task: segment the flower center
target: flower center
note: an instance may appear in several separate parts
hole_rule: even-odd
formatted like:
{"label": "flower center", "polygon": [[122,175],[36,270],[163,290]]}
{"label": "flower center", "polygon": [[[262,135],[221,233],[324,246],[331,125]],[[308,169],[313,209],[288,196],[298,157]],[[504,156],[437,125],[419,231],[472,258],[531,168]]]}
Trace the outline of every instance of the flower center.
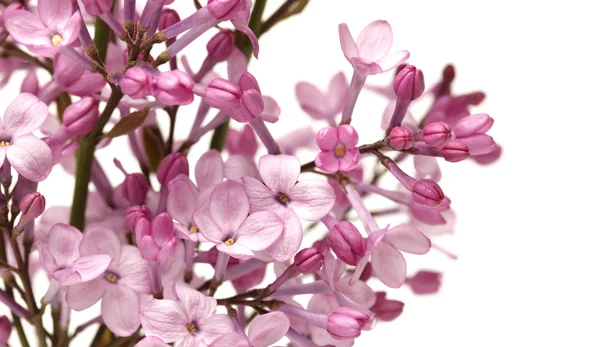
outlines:
{"label": "flower center", "polygon": [[112,284],[116,284],[118,281],[120,277],[119,275],[115,273],[110,271],[106,271],[104,275],[104,279],[110,283]]}
{"label": "flower center", "polygon": [[340,143],[339,143],[335,145],[334,150],[334,154],[337,158],[341,158],[345,156],[346,152],[346,148],[344,144]]}
{"label": "flower center", "polygon": [[226,244],[224,245],[231,246],[235,243],[235,242],[233,238],[231,238],[227,239],[224,243]]}
{"label": "flower center", "polygon": [[275,198],[281,205],[286,206],[290,202],[290,198],[285,194],[283,193],[279,193]]}
{"label": "flower center", "polygon": [[6,141],[0,141],[0,147],[6,147],[10,146],[10,142]]}
{"label": "flower center", "polygon": [[198,332],[199,329],[194,321],[191,321],[186,327],[188,331],[190,334],[194,334]]}
{"label": "flower center", "polygon": [[51,38],[51,41],[54,47],[57,47],[62,43],[63,39],[61,35],[57,34]]}
{"label": "flower center", "polygon": [[189,230],[190,233],[198,233],[199,231],[199,229],[195,226],[191,226]]}

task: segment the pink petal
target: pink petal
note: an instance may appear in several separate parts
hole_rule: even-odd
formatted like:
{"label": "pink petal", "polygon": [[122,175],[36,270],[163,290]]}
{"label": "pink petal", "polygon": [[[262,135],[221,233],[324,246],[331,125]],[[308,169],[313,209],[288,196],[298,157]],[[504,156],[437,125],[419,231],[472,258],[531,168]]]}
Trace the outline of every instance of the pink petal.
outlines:
{"label": "pink petal", "polygon": [[458,121],[455,126],[454,129],[455,136],[458,138],[467,137],[473,135],[477,133],[482,134],[486,133],[492,126],[494,122],[493,118],[486,114],[475,114],[463,118]]}
{"label": "pink petal", "polygon": [[118,265],[118,273],[120,276],[119,283],[126,286],[139,293],[150,293],[150,284],[148,276],[148,264],[145,260],[141,258],[140,252],[137,247],[129,245],[123,245],[121,259]]}
{"label": "pink petal", "polygon": [[191,218],[195,208],[195,204],[190,204],[190,201],[196,201],[198,194],[197,188],[188,177],[184,175],[180,175],[169,183],[169,194],[167,200],[167,210],[174,219],[187,227],[191,222]]}
{"label": "pink petal", "polygon": [[282,219],[272,212],[268,211],[259,211],[248,216],[238,231],[239,238],[235,241],[253,251],[260,251],[265,249],[271,245],[282,233],[284,226]]}
{"label": "pink petal", "polygon": [[242,75],[247,71],[248,61],[243,53],[239,49],[235,48],[231,54],[227,61],[227,67],[228,79],[234,83],[238,83]]}
{"label": "pink petal", "polygon": [[81,277],[81,282],[86,282],[96,278],[105,272],[109,265],[113,260],[111,256],[104,254],[97,254],[95,255],[83,256],[76,260],[72,265],[72,269],[78,272]]}
{"label": "pink petal", "polygon": [[63,37],[63,41],[61,42],[60,46],[66,46],[70,45],[78,39],[80,30],[83,24],[83,20],[80,12],[76,11],[69,19],[65,26],[61,30],[61,36]]}
{"label": "pink petal", "polygon": [[405,50],[400,51],[391,53],[384,57],[376,61],[376,64],[380,67],[382,72],[386,72],[395,68],[399,66],[406,61],[410,57],[410,53]]}
{"label": "pink petal", "polygon": [[336,173],[340,168],[340,159],[336,157],[333,151],[322,152],[318,153],[315,159],[315,165],[322,171],[326,173]]}
{"label": "pink petal", "polygon": [[59,267],[61,266],[70,265],[79,257],[79,246],[83,238],[83,236],[79,230],[69,225],[60,223],[53,226],[49,233],[47,248],[49,252],[52,256]]}
{"label": "pink petal", "polygon": [[258,170],[255,165],[253,160],[250,158],[240,154],[235,155],[231,155],[228,159],[225,164],[225,177],[232,180],[240,181],[242,177],[246,176],[255,178],[259,178]]}
{"label": "pink petal", "polygon": [[221,183],[224,177],[224,164],[220,153],[215,150],[210,150],[202,155],[198,161],[195,168],[195,177],[199,189]]}
{"label": "pink petal", "polygon": [[68,286],[83,282],[82,281],[81,276],[78,272],[73,269],[68,269],[58,270],[51,275],[61,286]]}
{"label": "pink petal", "polygon": [[358,143],[358,134],[354,128],[355,127],[353,127],[349,125],[341,125],[337,130],[339,139],[347,148],[351,148],[356,146]]}
{"label": "pink petal", "polygon": [[266,185],[268,187],[279,193],[289,193],[292,188],[298,179],[300,172],[300,160],[294,156],[288,155],[266,155],[261,157],[259,163],[259,170],[261,177]]}
{"label": "pink petal", "polygon": [[218,243],[217,246],[217,250],[227,254],[237,259],[248,259],[253,257],[256,255],[252,251],[245,246],[241,244],[235,243],[229,246],[224,243]]}
{"label": "pink petal", "polygon": [[242,177],[242,181],[244,184],[247,193],[251,208],[250,211],[253,212],[267,210],[271,211],[275,211],[283,208],[283,206],[277,202],[276,197],[276,193],[262,183],[255,179],[250,177]]}
{"label": "pink petal", "polygon": [[288,208],[280,211],[278,214],[284,222],[285,224],[283,231],[280,236],[272,245],[267,248],[268,253],[277,261],[285,261],[293,257],[296,252],[299,248],[302,242],[303,234],[302,224],[294,212]]}
{"label": "pink petal", "polygon": [[82,311],[92,306],[103,297],[106,289],[110,284],[102,278],[99,278],[92,281],[72,285],[68,287],[65,299],[68,305],[75,311]]}
{"label": "pink petal", "polygon": [[226,180],[215,188],[210,198],[209,208],[210,214],[214,222],[223,230],[228,232],[238,230],[240,226],[247,216],[250,208],[249,202],[243,185],[233,180]]}
{"label": "pink petal", "polygon": [[19,174],[32,181],[39,182],[47,178],[52,169],[53,162],[51,150],[45,142],[32,135],[24,135],[14,139],[10,145],[6,149],[6,157],[10,163]]}
{"label": "pink petal", "polygon": [[42,125],[46,119],[48,114],[48,106],[37,97],[28,93],[22,93],[9,105],[4,115],[4,128],[7,133],[15,137],[32,133]]}
{"label": "pink petal", "polygon": [[338,29],[341,47],[343,51],[344,55],[349,62],[352,57],[359,57],[359,51],[358,47],[351,34],[346,24],[342,23],[343,24],[339,24]]}
{"label": "pink petal", "polygon": [[373,75],[380,74],[383,72],[381,67],[375,62],[358,57],[351,58],[351,63],[357,72],[362,75]]}
{"label": "pink petal", "polygon": [[357,40],[357,46],[360,53],[360,57],[368,60],[375,61],[387,55],[392,46],[393,40],[393,33],[390,24],[386,21],[378,20],[371,23],[361,31]]}
{"label": "pink petal", "polygon": [[391,288],[399,288],[406,280],[406,263],[403,255],[396,249],[386,242],[381,242],[371,256],[372,269],[380,280],[387,286]]}
{"label": "pink petal", "polygon": [[137,343],[134,347],[171,347],[171,346],[165,343],[160,339],[155,337],[146,337]]}
{"label": "pink petal", "polygon": [[333,151],[336,145],[339,141],[338,132],[337,128],[333,127],[327,127],[319,130],[317,137],[317,143],[319,147],[322,151]]}
{"label": "pink petal", "polygon": [[109,229],[100,227],[96,227],[89,230],[85,233],[79,249],[82,255],[106,254],[112,257],[115,264],[119,264],[121,257],[121,251],[122,243],[116,233]]}
{"label": "pink petal", "polygon": [[441,171],[436,158],[432,157],[422,156],[414,156],[414,165],[417,172],[416,179],[429,179],[433,180],[437,182],[441,179]]}
{"label": "pink petal", "polygon": [[345,76],[343,72],[340,72],[333,77],[329,85],[328,91],[325,97],[325,104],[330,113],[334,115],[342,112],[344,106],[347,98],[348,90],[349,86]]}
{"label": "pink petal", "polygon": [[250,347],[248,340],[248,338],[244,335],[236,333],[229,333],[223,335],[215,340],[211,343],[210,347]]}
{"label": "pink petal", "polygon": [[16,10],[7,15],[4,21],[4,25],[15,41],[25,45],[53,47],[50,39],[51,33],[37,16],[33,15],[31,12],[23,10]]}
{"label": "pink petal", "polygon": [[167,261],[167,260],[171,259],[175,252],[176,247],[179,243],[178,238],[177,240],[174,236],[164,244],[161,248],[156,257],[156,260],[159,262]]}
{"label": "pink petal", "polygon": [[5,147],[1,147],[0,150],[0,163],[4,163],[5,157],[6,159],[6,149]]}
{"label": "pink petal", "polygon": [[[487,154],[494,151],[497,147],[495,141],[491,136],[484,134],[477,134],[466,138],[459,139],[459,143],[460,142],[468,146],[471,155],[475,156]],[[9,152],[7,148],[7,158]]]}
{"label": "pink petal", "polygon": [[49,29],[57,32],[64,27],[71,16],[73,12],[72,3],[68,0],[38,0],[38,13],[40,18],[46,25]]}
{"label": "pink petal", "polygon": [[213,341],[217,338],[224,334],[234,332],[234,327],[230,317],[224,314],[217,314],[209,317],[201,323],[200,330],[200,337],[204,342],[209,343]]}
{"label": "pink petal", "polygon": [[139,311],[139,299],[137,294],[128,287],[121,285],[116,285],[107,289],[102,301],[101,306],[102,318],[106,326],[117,336],[128,336],[134,333],[138,328],[140,324]]}
{"label": "pink petal", "polygon": [[[88,71],[84,71],[84,72],[77,80],[65,87],[65,90],[72,94],[79,96],[87,96],[90,94],[98,92],[103,89],[106,84],[105,80],[101,75],[96,73],[92,73]],[[75,61],[73,64],[77,64]]]}
{"label": "pink petal", "polygon": [[37,247],[39,251],[40,259],[40,264],[47,273],[51,275],[60,267],[57,265],[55,260],[48,248],[48,246],[39,241],[37,243]]}
{"label": "pink petal", "polygon": [[208,346],[198,337],[193,335],[188,335],[176,345],[178,346],[176,347],[204,347]]}
{"label": "pink petal", "polygon": [[302,218],[309,221],[315,221],[321,218],[330,212],[335,203],[335,194],[333,189],[330,184],[326,181],[315,179],[300,181],[294,187],[289,195],[291,202],[291,206],[296,214]]}
{"label": "pink petal", "polygon": [[211,315],[215,310],[218,302],[212,297],[208,297],[192,288],[179,282],[174,282],[173,287],[173,291],[179,301],[180,301],[183,308],[187,313],[189,318],[193,320],[202,321]]}
{"label": "pink petal", "polygon": [[151,233],[152,237],[158,246],[162,248],[165,244],[173,238],[174,228],[173,221],[171,217],[168,213],[163,213],[154,218],[152,222]]}
{"label": "pink petal", "polygon": [[155,336],[167,343],[175,342],[190,334],[185,326],[190,322],[186,313],[178,302],[170,300],[158,300],[152,299],[140,305],[140,319],[142,327],[146,336]]}
{"label": "pink petal", "polygon": [[296,86],[295,90],[297,99],[302,109],[307,113],[314,119],[326,119],[330,116],[325,108],[325,97],[318,88],[311,84],[307,82],[299,82]]}
{"label": "pink petal", "polygon": [[344,154],[346,155],[340,159],[339,160],[339,170],[342,171],[350,171],[358,166],[359,161],[360,157],[360,153],[358,149],[357,148],[353,148],[349,150]]}
{"label": "pink petal", "polygon": [[193,216],[194,225],[198,226],[199,230],[202,235],[211,242],[218,243],[222,242],[225,238],[229,236],[229,231],[220,228],[207,213],[196,211]]}
{"label": "pink petal", "polygon": [[351,275],[347,275],[342,278],[336,282],[335,287],[337,291],[338,291],[351,301],[351,302],[359,307],[365,308],[369,308],[375,304],[376,298],[375,293],[365,282],[361,281],[357,281],[351,285],[350,283]]}
{"label": "pink petal", "polygon": [[280,340],[287,332],[289,330],[290,324],[289,318],[283,312],[273,312],[256,317],[248,327],[248,339],[253,347],[267,347],[271,346]]}
{"label": "pink petal", "polygon": [[150,235],[144,235],[137,243],[138,247],[139,247],[142,258],[148,260],[152,261],[156,261],[157,254],[161,250]]}
{"label": "pink petal", "polygon": [[384,239],[395,248],[402,251],[414,254],[425,254],[431,249],[431,243],[429,239],[417,229],[405,225],[401,225],[390,229]]}
{"label": "pink petal", "polygon": [[271,97],[267,96],[262,96],[264,107],[264,109],[260,117],[266,122],[272,123],[276,123],[279,119],[280,113],[281,115],[281,110],[279,106],[275,100]]}

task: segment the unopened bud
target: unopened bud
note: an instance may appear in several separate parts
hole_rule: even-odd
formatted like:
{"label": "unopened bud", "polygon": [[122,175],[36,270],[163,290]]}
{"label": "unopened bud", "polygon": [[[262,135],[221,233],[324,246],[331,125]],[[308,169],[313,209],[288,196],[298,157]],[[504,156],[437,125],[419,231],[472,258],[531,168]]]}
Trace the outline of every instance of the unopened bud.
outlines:
{"label": "unopened bud", "polygon": [[324,255],[315,248],[310,248],[304,249],[297,253],[294,259],[294,262],[298,271],[304,274],[308,274],[313,273],[319,270],[323,263]]}
{"label": "unopened bud", "polygon": [[128,209],[125,218],[125,223],[128,229],[133,232],[135,229],[137,224],[141,219],[150,220],[152,217],[152,213],[148,207],[144,205],[136,205],[138,206],[133,206]]}
{"label": "unopened bud", "polygon": [[138,99],[146,97],[152,93],[152,85],[154,78],[154,76],[144,69],[140,67],[133,67],[127,70],[120,83],[121,89],[123,93],[133,99]]}
{"label": "unopened bud", "polygon": [[177,176],[180,174],[184,174],[185,176],[189,176],[189,165],[188,161],[186,157],[180,153],[176,152],[169,155],[162,160],[158,168],[157,173],[157,179],[161,185],[166,185]]}
{"label": "unopened bud", "polygon": [[229,81],[220,78],[216,78],[209,83],[204,96],[204,100],[212,107],[223,110],[233,107],[239,103],[239,99],[241,92],[237,85]]}
{"label": "unopened bud", "polygon": [[91,97],[84,97],[79,101],[74,103],[67,107],[63,116],[63,123],[65,130],[70,136],[79,137],[84,136],[91,132],[93,128],[94,128],[99,117],[98,102]]}
{"label": "unopened bud", "polygon": [[443,147],[441,151],[443,155],[445,160],[449,162],[458,162],[467,159],[470,155],[468,146],[458,141],[451,141]]}
{"label": "unopened bud", "polygon": [[123,195],[131,204],[136,205],[140,205],[144,203],[149,190],[149,186],[143,174],[137,173],[127,175],[123,183]]}
{"label": "unopened bud", "polygon": [[195,85],[191,77],[185,72],[178,70],[174,70],[172,71],[162,72],[155,77],[153,92],[153,94],[158,101],[165,105],[186,105],[191,103],[194,99],[194,95],[192,91],[194,89]]}
{"label": "unopened bud", "polygon": [[0,345],[5,346],[3,345],[7,345],[12,330],[12,326],[11,322],[6,316],[2,316],[1,318],[0,316]]}
{"label": "unopened bud", "polygon": [[399,71],[394,80],[393,87],[397,97],[406,100],[414,100],[421,96],[425,89],[423,72],[412,65],[408,65]]}
{"label": "unopened bud", "polygon": [[213,61],[217,62],[221,62],[227,60],[233,51],[235,47],[235,36],[233,32],[229,30],[222,30],[215,35],[207,44],[207,48],[208,54]]}
{"label": "unopened bud", "polygon": [[462,138],[472,136],[476,134],[483,134],[487,132],[492,126],[494,122],[493,118],[486,114],[482,113],[468,116],[461,119],[457,122],[454,131],[457,138]]}
{"label": "unopened bud", "polygon": [[412,188],[413,189],[412,194],[413,199],[416,203],[428,206],[433,207],[439,206],[445,197],[443,191],[435,181],[428,179],[423,179],[416,182]]}
{"label": "unopened bud", "polygon": [[113,2],[112,0],[82,0],[85,9],[90,15],[95,16],[105,13],[111,10]]}
{"label": "unopened bud", "polygon": [[355,338],[359,337],[363,328],[370,320],[369,316],[353,308],[345,307],[340,307],[331,313],[328,318],[327,325],[327,330],[334,339],[342,340]]}
{"label": "unopened bud", "polygon": [[221,20],[225,20],[229,19],[238,12],[238,5],[239,5],[247,0],[209,0],[206,7],[207,7],[211,15],[215,18]]}
{"label": "unopened bud", "polygon": [[432,294],[438,292],[441,285],[441,273],[433,271],[422,270],[420,271],[412,277],[408,278],[406,282],[415,294]]}
{"label": "unopened bud", "polygon": [[328,236],[328,242],[331,248],[338,258],[345,262],[346,264],[356,266],[359,258],[365,254],[365,243],[364,239],[356,227],[350,222],[343,221],[335,225],[335,226],[330,232]]}
{"label": "unopened bud", "polygon": [[21,221],[19,224],[23,225],[33,220],[38,217],[44,212],[45,208],[46,201],[44,196],[37,192],[26,195],[22,200],[19,205],[22,214],[21,217]]}
{"label": "unopened bud", "polygon": [[422,131],[423,139],[428,146],[433,147],[437,147],[442,146],[452,139],[451,127],[447,123],[443,122],[434,122],[426,125]]}
{"label": "unopened bud", "polygon": [[171,9],[164,9],[162,12],[160,17],[158,26],[159,30],[164,30],[169,27],[177,23],[181,20],[178,14],[175,10]]}
{"label": "unopened bud", "polygon": [[397,150],[404,150],[412,147],[414,143],[414,136],[412,131],[408,127],[404,126],[397,126],[392,129],[389,138],[389,143],[391,147]]}

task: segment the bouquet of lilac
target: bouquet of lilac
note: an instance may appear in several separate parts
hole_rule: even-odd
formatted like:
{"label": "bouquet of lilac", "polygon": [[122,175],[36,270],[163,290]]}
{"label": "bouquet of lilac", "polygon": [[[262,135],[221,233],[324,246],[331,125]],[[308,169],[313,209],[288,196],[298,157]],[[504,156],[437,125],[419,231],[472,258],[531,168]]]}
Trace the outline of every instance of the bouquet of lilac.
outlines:
{"label": "bouquet of lilac", "polygon": [[[407,285],[419,295],[438,291],[441,274],[423,270],[408,278],[404,253],[424,255],[432,248],[446,252],[429,241],[432,236],[451,232],[455,221],[449,200],[437,183],[441,174],[436,159],[457,162],[470,159],[484,165],[499,158],[501,149],[487,133],[494,121],[488,114],[471,114],[468,109],[485,98],[482,92],[459,95],[452,94],[453,66],[447,66],[439,83],[426,90],[422,71],[406,63],[408,50],[393,51],[392,29],[386,21],[375,21],[361,31],[356,41],[345,24],[338,25],[341,49],[354,71],[349,85],[343,73],[334,76],[326,93],[306,82],[298,83],[296,93],[300,106],[321,128],[299,128],[277,141],[266,123],[278,122],[282,110],[274,99],[263,95],[257,79],[248,71],[248,60],[259,53],[258,38],[286,18],[301,12],[309,0],[289,0],[264,21],[265,0],[209,0],[203,6],[195,0],[197,11],[182,19],[176,11],[165,7],[175,0],[148,0],[144,5],[132,0],[38,0],[35,7],[28,1],[3,0],[0,27],[2,86],[16,70],[25,72],[20,95],[10,103],[0,124],[0,228],[0,269],[3,281],[0,300],[12,313],[0,319],[0,345],[6,345],[13,328],[22,346],[68,346],[84,329],[98,329],[90,346],[267,346],[289,343],[293,346],[348,346],[376,321],[392,321],[401,314],[404,304],[370,288],[377,281],[392,289]],[[362,145],[351,121],[358,96],[365,87],[390,99],[379,141]],[[94,153],[124,135],[140,172],[127,172],[119,160],[113,160],[125,177],[115,188]],[[46,208],[46,198],[36,190],[58,164],[76,177],[72,206]],[[198,100],[193,125],[185,138],[175,138],[176,118],[193,116],[189,105]],[[212,35],[201,58],[180,55],[185,48],[205,33]],[[394,71],[394,83],[387,87],[364,86],[368,76]],[[422,95],[434,101],[420,121],[407,110]],[[99,302],[101,315],[82,323],[70,318],[73,311],[85,311]],[[390,208],[375,210],[364,202],[371,194],[388,198]],[[209,133],[213,141],[198,159],[187,155]],[[402,225],[383,225],[380,217],[401,216]],[[41,298],[34,296],[34,275],[40,283],[48,290]],[[296,153],[316,148],[311,161],[301,162]],[[227,78],[217,77],[215,66],[227,67]],[[204,61],[198,71],[191,68],[191,61]],[[49,82],[41,85],[37,77],[50,74]],[[406,168],[414,158],[414,174],[405,173]],[[397,180],[396,184],[381,184],[384,178]],[[305,235],[315,228],[314,243]],[[28,324],[35,328],[35,334],[26,334]]]}

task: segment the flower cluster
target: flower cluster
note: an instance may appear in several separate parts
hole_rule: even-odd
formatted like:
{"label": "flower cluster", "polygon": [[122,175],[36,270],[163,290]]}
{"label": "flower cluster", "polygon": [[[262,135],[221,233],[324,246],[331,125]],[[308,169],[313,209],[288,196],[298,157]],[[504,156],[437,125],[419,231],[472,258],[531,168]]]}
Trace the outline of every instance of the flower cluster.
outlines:
{"label": "flower cluster", "polygon": [[[26,1],[4,1],[0,22],[2,87],[16,70],[26,71],[19,96],[8,106],[0,124],[0,273],[4,282],[0,301],[12,311],[12,318],[0,317],[0,345],[6,345],[10,336],[25,345],[34,338],[40,346],[68,346],[84,328],[99,327],[93,346],[240,346],[271,346],[288,340],[293,346],[348,346],[377,321],[392,321],[401,314],[405,303],[388,298],[393,289],[407,284],[415,294],[433,294],[440,288],[441,274],[432,270],[408,271],[404,253],[423,255],[434,249],[452,256],[430,240],[437,235],[451,233],[455,222],[450,200],[438,185],[441,175],[437,161],[492,163],[502,151],[488,132],[495,121],[485,113],[471,114],[470,107],[482,103],[483,93],[455,94],[452,90],[454,67],[447,66],[439,83],[426,90],[422,70],[407,64],[408,50],[393,50],[392,28],[386,21],[373,21],[354,39],[345,23],[338,26],[341,49],[354,73],[349,84],[343,72],[335,75],[325,93],[308,82],[297,83],[296,94],[300,106],[320,128],[299,128],[285,136],[274,136],[267,125],[287,116],[274,99],[263,94],[257,79],[248,70],[248,59],[259,54],[258,37],[284,19],[299,12],[304,7],[288,0],[268,19],[261,23],[265,0],[210,0],[183,19],[169,7],[175,0],[150,0],[138,5],[135,0],[39,0],[35,9]],[[390,99],[382,119],[381,140],[365,144],[351,123],[358,97],[365,88]],[[76,178],[72,206],[46,206],[46,198],[37,190],[59,165]],[[121,149],[114,151],[114,164],[122,173],[118,182],[111,182],[94,152],[114,148],[110,140],[125,135],[134,159],[125,163]],[[181,52],[199,37],[212,32],[201,67],[195,69]],[[86,310],[100,302],[101,315],[75,327],[69,313]],[[394,82],[384,87],[365,84],[368,76],[394,72]],[[175,134],[175,120],[195,113],[189,134]],[[207,134],[212,134],[211,146],[197,159],[187,155]],[[423,99],[433,100],[428,112],[418,120],[408,108]],[[372,194],[387,198],[389,208],[374,210],[368,200]],[[46,293],[41,300],[33,295],[34,279],[45,278]],[[401,217],[403,224],[384,225],[379,217]],[[296,153],[311,149],[312,160],[302,163]],[[213,69],[219,65],[227,66],[227,77],[219,77]],[[36,336],[24,334],[23,323],[34,325]],[[54,325],[51,330],[42,318],[52,311]],[[391,290],[374,292],[372,283],[381,283]],[[222,295],[229,283],[236,294]],[[414,160],[414,174],[403,170]],[[37,79],[45,74],[51,78],[43,85]],[[140,168],[128,173],[124,166]],[[165,133],[158,124],[169,124]]]}

